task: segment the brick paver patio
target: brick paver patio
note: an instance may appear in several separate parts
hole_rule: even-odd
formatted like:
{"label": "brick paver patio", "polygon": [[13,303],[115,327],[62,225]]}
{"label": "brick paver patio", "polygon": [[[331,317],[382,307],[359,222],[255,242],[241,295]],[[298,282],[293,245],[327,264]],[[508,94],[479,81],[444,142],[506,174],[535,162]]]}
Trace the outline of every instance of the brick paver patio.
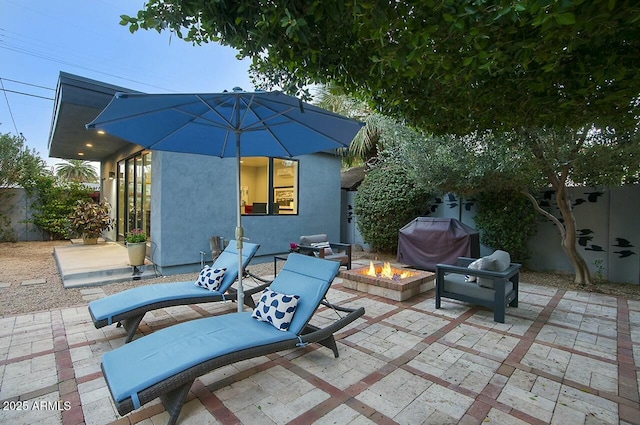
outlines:
{"label": "brick paver patio", "polygon": [[[209,373],[196,380],[180,418],[180,424],[441,424],[451,423],[472,424],[640,424],[639,384],[640,346],[640,303],[617,297],[548,288],[522,283],[519,309],[508,308],[506,324],[493,323],[491,311],[444,299],[442,309],[435,310],[432,290],[402,303],[349,290],[336,279],[328,297],[333,303],[365,307],[367,314],[339,334],[340,358],[335,359],[330,350],[316,345],[242,362]],[[125,332],[114,326],[96,330],[85,306],[0,318],[0,424],[93,424],[166,423],[168,416],[157,400],[121,419],[116,412],[100,370],[101,354],[123,344]],[[147,315],[141,329],[145,332],[206,315],[235,312],[236,305],[215,303],[163,309]],[[322,308],[314,320],[317,324],[334,319],[335,312]],[[100,296],[100,290],[90,289],[86,294],[87,300]]]}

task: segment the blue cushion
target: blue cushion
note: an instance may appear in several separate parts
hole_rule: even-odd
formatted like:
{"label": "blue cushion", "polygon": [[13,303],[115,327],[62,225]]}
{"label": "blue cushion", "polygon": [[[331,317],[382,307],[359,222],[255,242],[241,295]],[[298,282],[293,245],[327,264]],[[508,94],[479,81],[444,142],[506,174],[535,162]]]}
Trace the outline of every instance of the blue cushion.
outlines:
{"label": "blue cushion", "polygon": [[115,400],[119,402],[129,397],[133,399],[136,409],[140,406],[137,396],[138,392],[177,373],[210,359],[242,349],[293,339],[297,340],[297,335],[288,331],[279,331],[269,324],[252,319],[250,311],[206,318],[182,323],[163,329],[104,354],[102,360],[105,377]]}
{"label": "blue cushion", "polygon": [[[207,296],[221,296],[236,280],[238,272],[238,259],[236,243],[232,241],[214,262],[214,266],[227,269],[218,291],[207,292],[194,286],[192,281],[172,283],[147,285],[134,288],[124,291],[90,302],[88,307],[94,321],[107,320],[108,324],[112,323],[111,317],[147,305],[168,300]],[[257,250],[260,245],[244,242],[242,251],[243,263],[245,267]]]}
{"label": "blue cushion", "polygon": [[[160,330],[116,349],[103,355],[102,362],[105,377],[114,399],[119,402],[131,396],[135,408],[139,408],[138,392],[179,372],[210,359],[239,350],[293,339],[297,341],[297,337],[311,317],[328,289],[339,268],[339,263],[291,253],[282,270],[271,285],[271,289],[277,292],[299,294],[300,298],[297,309],[288,331],[281,331],[267,323],[253,319],[250,312],[234,313],[185,322]],[[189,286],[194,290],[201,291],[189,282]]]}
{"label": "blue cushion", "polygon": [[268,322],[276,328],[282,331],[288,330],[296,309],[297,304],[300,297],[296,295],[291,295],[281,294],[271,290],[269,288],[265,288],[262,293],[259,301],[252,313],[252,317],[260,321]]}
{"label": "blue cushion", "polygon": [[327,292],[332,281],[336,275],[340,266],[340,262],[325,260],[299,254],[291,253],[280,272],[271,284],[270,289],[282,294],[294,294],[300,297],[289,331],[299,334],[308,322]]}

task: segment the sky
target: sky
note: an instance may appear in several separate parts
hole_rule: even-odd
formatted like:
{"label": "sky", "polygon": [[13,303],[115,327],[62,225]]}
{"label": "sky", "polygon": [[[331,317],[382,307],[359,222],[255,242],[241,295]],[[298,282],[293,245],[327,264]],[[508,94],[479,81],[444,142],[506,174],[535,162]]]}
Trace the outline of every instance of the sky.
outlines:
{"label": "sky", "polygon": [[0,133],[23,134],[28,147],[36,150],[50,166],[60,163],[61,159],[49,158],[48,141],[53,111],[53,99],[60,71],[148,93],[222,92],[238,86],[247,91],[255,90],[248,75],[250,60],[238,60],[234,49],[214,44],[194,46],[166,32],[140,30],[133,34],[119,23],[121,14],[134,15],[143,7],[144,0],[0,0]]}

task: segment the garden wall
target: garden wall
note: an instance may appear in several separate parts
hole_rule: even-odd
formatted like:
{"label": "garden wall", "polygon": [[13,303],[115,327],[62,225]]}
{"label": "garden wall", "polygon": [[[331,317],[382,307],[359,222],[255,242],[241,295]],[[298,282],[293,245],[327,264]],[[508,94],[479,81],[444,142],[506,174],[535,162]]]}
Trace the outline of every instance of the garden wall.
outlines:
{"label": "garden wall", "polygon": [[40,241],[49,239],[48,233],[42,231],[33,225],[25,222],[27,220],[31,218],[31,211],[30,206],[33,201],[22,188],[0,188],[0,241]]}
{"label": "garden wall", "polygon": [[[578,232],[578,250],[587,263],[594,277],[603,277],[609,281],[640,284],[640,221],[637,216],[640,211],[640,185],[629,185],[605,190],[587,187],[573,187],[568,190],[572,204]],[[556,226],[550,221],[540,216],[537,232],[529,242],[531,257],[524,265],[531,270],[569,273],[573,273],[573,269],[561,246],[561,238]],[[475,201],[472,197],[459,199],[454,195],[447,195],[436,200],[432,206],[433,216],[457,218],[466,224],[474,227]],[[541,192],[543,207],[559,218],[560,214],[555,204],[553,191]],[[487,247],[483,247],[483,255],[492,252]]]}
{"label": "garden wall", "polygon": [[[610,189],[599,189],[587,187],[573,187],[568,190],[574,211],[578,233],[578,250],[587,263],[594,277],[601,277],[611,281],[640,284],[640,221],[638,217],[640,210],[640,185],[629,185]],[[524,265],[531,270],[552,272],[573,273],[573,269],[561,246],[561,238],[556,226],[541,215],[536,234],[529,242],[531,257]],[[472,198],[460,198],[452,194],[434,198],[429,216],[455,218],[475,228],[474,218],[476,209],[476,201]],[[349,205],[353,206],[353,196],[350,196],[343,207],[343,227],[350,230],[343,233],[344,242],[361,244],[361,236],[354,231],[355,220],[350,213]],[[556,216],[561,217],[555,204],[553,191],[545,191],[540,194],[544,207]],[[489,254],[494,250],[482,245],[481,255]]]}

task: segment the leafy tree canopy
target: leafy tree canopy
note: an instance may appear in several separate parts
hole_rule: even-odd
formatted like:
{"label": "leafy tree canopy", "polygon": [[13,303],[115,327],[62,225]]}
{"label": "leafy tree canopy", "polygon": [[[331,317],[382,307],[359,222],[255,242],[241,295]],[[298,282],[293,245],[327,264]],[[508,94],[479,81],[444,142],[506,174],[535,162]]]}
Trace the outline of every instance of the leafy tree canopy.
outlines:
{"label": "leafy tree canopy", "polygon": [[634,0],[472,0],[362,1],[344,0],[269,1],[150,0],[135,17],[123,16],[121,23],[134,32],[140,28],[172,31],[179,37],[196,44],[214,41],[239,49],[240,56],[252,58],[257,82],[283,87],[287,91],[296,91],[310,83],[336,82],[350,93],[372,102],[380,112],[400,117],[428,132],[466,134],[476,129],[556,126],[578,128],[588,125],[635,128],[639,108],[640,78],[640,4]]}
{"label": "leafy tree canopy", "polygon": [[9,133],[0,133],[0,186],[6,186],[17,185],[26,187],[38,176],[45,173],[45,162],[41,159],[36,151],[25,146],[25,139],[21,136],[16,136]]}
{"label": "leafy tree canopy", "polygon": [[57,165],[56,168],[56,175],[61,178],[68,181],[86,182],[89,183],[98,181],[98,175],[95,168],[94,168],[89,161],[71,159]]}

